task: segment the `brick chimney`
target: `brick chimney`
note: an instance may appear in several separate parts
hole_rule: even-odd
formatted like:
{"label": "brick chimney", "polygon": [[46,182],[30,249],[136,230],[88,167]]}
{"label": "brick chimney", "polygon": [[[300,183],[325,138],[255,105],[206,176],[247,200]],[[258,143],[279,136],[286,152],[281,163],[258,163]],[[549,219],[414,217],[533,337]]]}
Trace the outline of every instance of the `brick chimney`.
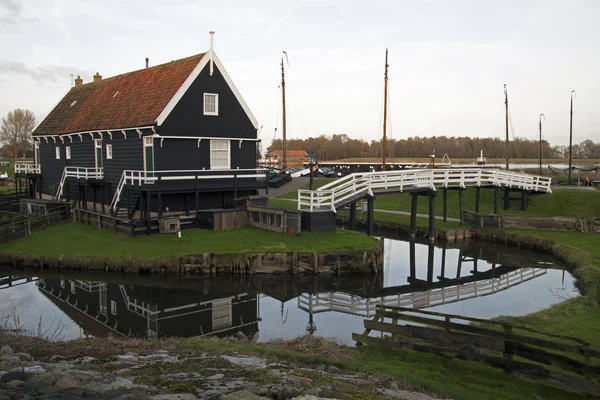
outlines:
{"label": "brick chimney", "polygon": [[147,57],[145,58],[146,68],[150,67],[149,66],[149,58]]}
{"label": "brick chimney", "polygon": [[81,86],[83,83],[83,79],[78,75],[76,79],[74,80],[75,86],[76,87]]}
{"label": "brick chimney", "polygon": [[102,76],[97,72],[93,77],[93,82],[98,82],[102,80]]}

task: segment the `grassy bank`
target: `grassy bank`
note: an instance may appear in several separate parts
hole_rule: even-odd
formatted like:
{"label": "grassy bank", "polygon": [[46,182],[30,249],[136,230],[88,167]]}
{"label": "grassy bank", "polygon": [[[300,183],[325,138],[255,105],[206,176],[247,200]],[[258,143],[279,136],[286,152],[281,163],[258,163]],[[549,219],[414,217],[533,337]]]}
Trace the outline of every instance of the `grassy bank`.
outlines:
{"label": "grassy bank", "polygon": [[285,235],[250,227],[226,231],[214,232],[209,230],[197,229],[183,230],[181,240],[174,235],[155,235],[134,238],[96,229],[82,224],[66,223],[52,226],[43,231],[36,231],[33,235],[5,244],[0,248],[0,252],[7,254],[19,254],[55,256],[105,257],[109,255],[113,257],[127,257],[129,253],[136,259],[166,258],[206,253],[223,254],[297,252],[340,252],[370,250],[376,249],[379,241],[360,233],[341,230],[333,233],[302,233],[298,235]]}

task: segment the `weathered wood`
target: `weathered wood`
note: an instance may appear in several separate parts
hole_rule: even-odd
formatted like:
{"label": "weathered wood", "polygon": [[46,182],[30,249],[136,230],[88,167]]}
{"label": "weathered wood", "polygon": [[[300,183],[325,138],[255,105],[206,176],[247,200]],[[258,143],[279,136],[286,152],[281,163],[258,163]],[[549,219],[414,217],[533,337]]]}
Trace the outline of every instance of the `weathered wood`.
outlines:
{"label": "weathered wood", "polygon": [[362,335],[353,333],[352,338],[356,341],[365,344],[369,344],[393,350],[411,349],[416,351],[435,354],[440,356],[471,361],[480,361],[494,367],[517,372],[527,375],[542,379],[571,391],[579,393],[584,393],[596,396],[600,396],[600,386],[592,382],[587,381],[577,377],[568,375],[555,371],[550,371],[544,367],[529,363],[504,358],[496,356],[468,351],[452,349],[428,345],[418,344],[400,340],[395,341]]}

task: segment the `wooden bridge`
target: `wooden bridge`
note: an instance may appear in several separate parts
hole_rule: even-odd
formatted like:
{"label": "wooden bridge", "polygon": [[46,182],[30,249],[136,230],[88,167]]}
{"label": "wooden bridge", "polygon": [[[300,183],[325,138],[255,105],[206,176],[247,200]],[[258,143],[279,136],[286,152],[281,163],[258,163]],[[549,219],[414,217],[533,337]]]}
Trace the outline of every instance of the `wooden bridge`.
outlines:
{"label": "wooden bridge", "polygon": [[19,286],[33,282],[38,280],[40,278],[36,278],[29,276],[9,275],[0,277],[0,290],[7,289]]}

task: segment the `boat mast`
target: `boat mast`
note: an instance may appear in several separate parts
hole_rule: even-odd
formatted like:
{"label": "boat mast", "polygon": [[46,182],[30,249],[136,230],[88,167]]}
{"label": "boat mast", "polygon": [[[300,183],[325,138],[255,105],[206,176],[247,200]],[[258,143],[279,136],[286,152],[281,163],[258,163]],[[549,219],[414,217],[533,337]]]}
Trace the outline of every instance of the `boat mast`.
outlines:
{"label": "boat mast", "polygon": [[573,115],[573,94],[576,90],[571,90],[570,111],[570,131],[569,152],[569,163],[568,180],[569,184],[571,182],[572,174],[572,137]]}
{"label": "boat mast", "polygon": [[[282,55],[281,64],[281,69],[282,79],[281,83],[282,97],[282,109],[283,107],[282,116],[282,150],[283,154],[282,163],[283,161],[282,169],[287,169],[287,153],[286,130],[286,114],[285,91],[285,83],[284,60]],[[287,55],[285,51],[283,53]]]}
{"label": "boat mast", "polygon": [[387,107],[388,75],[388,50],[386,47],[385,63],[384,86],[384,100],[383,123],[383,130],[382,153],[382,167],[383,171],[386,171],[386,164],[387,142],[386,130],[387,126]]}
{"label": "boat mast", "polygon": [[506,84],[504,84],[505,102],[505,124],[506,128],[505,149],[505,156],[506,162],[505,169],[508,170],[509,168],[509,123],[508,104],[508,100],[507,89]]}
{"label": "boat mast", "polygon": [[542,173],[542,117],[546,118],[545,117],[543,113],[541,115],[540,113],[539,126],[539,175],[543,174]]}

